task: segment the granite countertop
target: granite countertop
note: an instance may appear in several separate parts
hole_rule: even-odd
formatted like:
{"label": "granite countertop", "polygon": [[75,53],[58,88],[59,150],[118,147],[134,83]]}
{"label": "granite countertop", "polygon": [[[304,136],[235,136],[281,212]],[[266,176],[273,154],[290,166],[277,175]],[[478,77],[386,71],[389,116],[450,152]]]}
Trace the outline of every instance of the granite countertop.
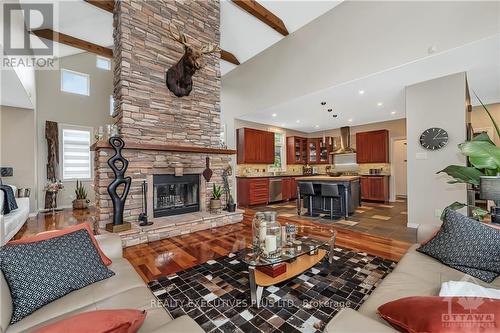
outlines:
{"label": "granite countertop", "polygon": [[332,181],[330,182],[339,181],[350,181],[357,180],[361,177],[357,176],[341,176],[335,177],[324,175],[317,175],[315,176],[307,176],[297,177],[296,180],[299,181]]}
{"label": "granite countertop", "polygon": [[300,174],[286,174],[282,175],[250,175],[240,176],[236,176],[236,178],[274,178],[293,177],[301,177],[304,175]]}
{"label": "granite countertop", "polygon": [[390,176],[390,174],[384,174],[386,173],[378,174],[371,174],[368,173],[364,174],[359,174],[359,176],[364,176],[364,177],[368,176],[368,177],[372,176],[376,177],[377,176]]}

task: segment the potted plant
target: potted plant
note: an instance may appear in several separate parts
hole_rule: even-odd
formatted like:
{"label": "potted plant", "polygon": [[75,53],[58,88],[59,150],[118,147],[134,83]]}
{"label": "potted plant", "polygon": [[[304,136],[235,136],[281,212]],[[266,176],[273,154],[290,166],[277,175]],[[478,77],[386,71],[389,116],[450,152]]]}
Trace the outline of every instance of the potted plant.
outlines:
{"label": "potted plant", "polygon": [[88,208],[88,203],[89,205],[90,200],[87,199],[87,193],[83,183],[77,180],[75,191],[76,198],[74,199],[72,203],[73,205],[73,209],[84,209]]}
{"label": "potted plant", "polygon": [[[500,174],[500,148],[496,146],[486,133],[481,133],[469,141],[459,144],[458,147],[461,153],[468,157],[471,166],[450,165],[437,173],[444,172],[454,179],[447,183],[463,183],[472,185],[475,188],[479,188],[481,177],[488,176],[495,176]],[[446,207],[455,210],[468,206],[470,206],[474,218],[481,219],[490,212],[479,207],[467,205],[466,203],[455,202]],[[489,111],[476,94],[474,94],[491,120],[497,134],[500,136],[500,129]]]}
{"label": "potted plant", "polygon": [[214,183],[212,191],[212,197],[210,201],[210,205],[211,211],[215,212],[220,211],[222,204],[221,206],[221,201],[220,199],[222,195],[222,187],[219,185],[215,185]]}
{"label": "potted plant", "polygon": [[230,193],[229,198],[229,200],[227,204],[227,211],[230,212],[235,212],[236,208],[236,202],[235,204],[234,199]]}

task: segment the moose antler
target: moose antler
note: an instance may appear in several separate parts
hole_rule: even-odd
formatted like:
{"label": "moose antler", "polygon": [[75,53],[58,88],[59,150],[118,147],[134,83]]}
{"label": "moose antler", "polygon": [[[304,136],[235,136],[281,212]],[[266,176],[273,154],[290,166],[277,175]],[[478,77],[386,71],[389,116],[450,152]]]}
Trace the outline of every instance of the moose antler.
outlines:
{"label": "moose antler", "polygon": [[204,54],[206,54],[220,52],[220,48],[216,44],[210,43],[208,44],[203,46],[200,51]]}
{"label": "moose antler", "polygon": [[171,23],[170,24],[170,34],[172,38],[173,39],[178,42],[186,46],[190,46],[190,45],[187,41],[187,39],[183,32],[181,32],[175,24]]}

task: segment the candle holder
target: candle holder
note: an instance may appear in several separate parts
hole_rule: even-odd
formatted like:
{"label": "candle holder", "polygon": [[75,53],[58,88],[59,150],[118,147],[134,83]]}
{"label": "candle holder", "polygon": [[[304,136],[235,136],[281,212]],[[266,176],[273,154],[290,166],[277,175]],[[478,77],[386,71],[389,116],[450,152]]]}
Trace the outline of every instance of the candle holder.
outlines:
{"label": "candle holder", "polygon": [[[265,220],[265,216],[263,212],[257,212],[254,217],[252,221],[252,244],[254,252],[259,253],[260,253],[261,245],[261,239],[260,235],[261,223],[266,221]],[[263,236],[265,239],[265,225],[262,225],[263,231]]]}
{"label": "candle holder", "polygon": [[264,212],[265,220],[260,223],[259,236],[261,254],[263,258],[274,259],[281,257],[282,253],[281,226],[276,220],[276,212]]}

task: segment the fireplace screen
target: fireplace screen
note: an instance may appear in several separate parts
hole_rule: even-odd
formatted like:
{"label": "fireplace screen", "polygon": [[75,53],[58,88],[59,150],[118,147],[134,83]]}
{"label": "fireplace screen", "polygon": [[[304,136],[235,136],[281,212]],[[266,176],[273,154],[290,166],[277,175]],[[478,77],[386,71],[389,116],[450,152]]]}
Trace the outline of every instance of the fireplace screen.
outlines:
{"label": "fireplace screen", "polygon": [[200,175],[189,175],[178,176],[171,175],[153,175],[153,214],[155,218],[158,217],[175,215],[199,211],[200,207],[199,202],[199,197]]}

